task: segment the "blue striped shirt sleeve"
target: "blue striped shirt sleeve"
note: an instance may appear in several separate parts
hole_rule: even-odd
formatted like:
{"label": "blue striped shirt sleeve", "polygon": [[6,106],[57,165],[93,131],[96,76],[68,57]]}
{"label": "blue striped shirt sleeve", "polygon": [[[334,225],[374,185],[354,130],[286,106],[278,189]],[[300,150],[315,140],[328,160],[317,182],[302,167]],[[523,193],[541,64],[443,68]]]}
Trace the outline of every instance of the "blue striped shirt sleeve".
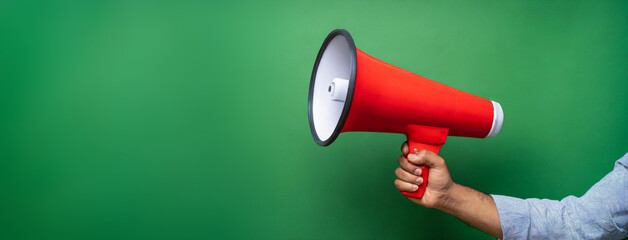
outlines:
{"label": "blue striped shirt sleeve", "polygon": [[498,195],[492,195],[498,210],[504,240],[515,239],[621,239],[628,236],[628,153],[615,162],[614,169],[586,192],[582,197],[569,196],[559,201],[543,199],[522,199]]}

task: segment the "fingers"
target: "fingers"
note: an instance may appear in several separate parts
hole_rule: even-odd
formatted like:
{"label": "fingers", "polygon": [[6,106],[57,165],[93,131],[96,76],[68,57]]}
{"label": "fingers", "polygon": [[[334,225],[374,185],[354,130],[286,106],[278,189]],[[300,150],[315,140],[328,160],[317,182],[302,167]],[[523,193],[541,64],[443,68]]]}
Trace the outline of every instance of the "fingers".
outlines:
{"label": "fingers", "polygon": [[395,174],[398,179],[406,182],[419,185],[423,183],[423,178],[419,176],[414,175],[405,171],[405,170],[401,168],[397,168],[395,171]]}
{"label": "fingers", "polygon": [[432,152],[427,150],[423,150],[416,154],[409,154],[407,158],[412,164],[419,165],[427,165],[428,167],[435,168],[441,168],[445,166],[445,162],[443,158]]}
{"label": "fingers", "polygon": [[398,164],[400,165],[402,169],[409,173],[419,176],[421,175],[421,169],[417,166],[408,161],[408,160],[405,156],[401,155],[403,156],[399,156],[398,160]]}
{"label": "fingers", "polygon": [[394,182],[395,188],[400,191],[407,192],[414,192],[418,189],[418,185],[417,185],[402,181],[403,180],[396,179]]}
{"label": "fingers", "polygon": [[409,149],[407,141],[403,143],[401,149],[402,153],[404,156],[408,154],[409,153]]}

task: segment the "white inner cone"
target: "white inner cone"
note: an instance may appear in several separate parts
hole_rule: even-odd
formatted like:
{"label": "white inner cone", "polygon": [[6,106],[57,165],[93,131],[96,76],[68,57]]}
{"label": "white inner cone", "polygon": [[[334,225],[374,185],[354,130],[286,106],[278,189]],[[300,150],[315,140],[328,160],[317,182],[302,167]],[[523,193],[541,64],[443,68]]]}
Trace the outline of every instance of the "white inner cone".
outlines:
{"label": "white inner cone", "polygon": [[330,138],[338,124],[340,118],[343,111],[347,95],[349,80],[345,80],[351,78],[351,49],[345,37],[341,35],[337,35],[328,44],[318,64],[314,86],[312,104],[312,115],[315,131],[321,141],[325,141]]}

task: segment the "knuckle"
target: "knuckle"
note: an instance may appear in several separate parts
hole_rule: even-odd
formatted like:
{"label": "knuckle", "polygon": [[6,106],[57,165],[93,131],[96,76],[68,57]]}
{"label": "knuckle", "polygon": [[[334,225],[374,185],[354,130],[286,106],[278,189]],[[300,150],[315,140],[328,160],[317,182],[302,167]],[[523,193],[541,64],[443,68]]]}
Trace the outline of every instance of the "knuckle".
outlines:
{"label": "knuckle", "polygon": [[437,157],[436,160],[438,164],[443,165],[445,164],[445,160],[441,157]]}
{"label": "knuckle", "polygon": [[401,189],[401,180],[397,179],[394,181],[394,186],[399,189],[400,187]]}
{"label": "knuckle", "polygon": [[428,157],[431,152],[427,150],[423,149],[425,150],[421,150],[418,155],[419,160],[420,159],[423,159],[427,157]]}
{"label": "knuckle", "polygon": [[402,176],[403,170],[402,168],[396,168],[395,171],[396,176],[398,177]]}
{"label": "knuckle", "polygon": [[401,166],[404,171],[409,172],[412,170],[413,166],[412,164],[406,161],[407,162],[401,165]]}

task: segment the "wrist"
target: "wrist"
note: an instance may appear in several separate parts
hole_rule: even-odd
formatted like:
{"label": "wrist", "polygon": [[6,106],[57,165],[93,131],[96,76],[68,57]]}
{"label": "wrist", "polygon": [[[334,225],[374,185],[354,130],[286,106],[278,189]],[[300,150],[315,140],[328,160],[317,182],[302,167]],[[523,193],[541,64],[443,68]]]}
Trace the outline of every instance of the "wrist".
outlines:
{"label": "wrist", "polygon": [[445,212],[458,218],[472,226],[497,238],[502,238],[502,232],[501,225],[497,208],[493,199],[490,195],[462,185],[454,183],[447,192],[443,196],[435,207],[440,210]]}
{"label": "wrist", "polygon": [[451,213],[449,212],[453,211],[454,207],[458,205],[459,200],[458,193],[459,193],[462,186],[454,182],[452,184],[442,196],[439,200],[435,207],[435,208],[445,212]]}

